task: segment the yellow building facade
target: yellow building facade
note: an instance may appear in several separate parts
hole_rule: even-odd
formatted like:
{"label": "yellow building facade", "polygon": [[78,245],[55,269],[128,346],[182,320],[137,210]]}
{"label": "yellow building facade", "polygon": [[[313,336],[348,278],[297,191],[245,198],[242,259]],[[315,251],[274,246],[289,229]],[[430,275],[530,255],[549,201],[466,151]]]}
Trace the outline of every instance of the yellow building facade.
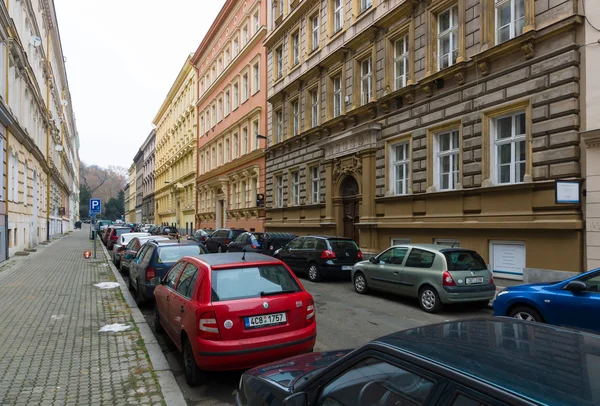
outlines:
{"label": "yellow building facade", "polygon": [[187,233],[193,229],[195,216],[195,199],[194,186],[196,171],[196,155],[197,129],[195,104],[197,99],[196,74],[188,56],[166,98],[153,121],[156,131],[155,206],[155,223],[175,226]]}

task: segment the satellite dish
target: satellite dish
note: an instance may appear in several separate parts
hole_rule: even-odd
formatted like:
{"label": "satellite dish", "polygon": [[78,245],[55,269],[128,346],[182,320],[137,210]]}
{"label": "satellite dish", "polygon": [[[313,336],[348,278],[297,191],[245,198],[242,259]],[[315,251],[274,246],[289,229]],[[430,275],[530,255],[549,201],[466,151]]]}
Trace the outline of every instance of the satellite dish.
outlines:
{"label": "satellite dish", "polygon": [[42,42],[40,38],[36,36],[32,36],[31,38],[30,36],[30,42],[34,47],[38,47],[40,46]]}

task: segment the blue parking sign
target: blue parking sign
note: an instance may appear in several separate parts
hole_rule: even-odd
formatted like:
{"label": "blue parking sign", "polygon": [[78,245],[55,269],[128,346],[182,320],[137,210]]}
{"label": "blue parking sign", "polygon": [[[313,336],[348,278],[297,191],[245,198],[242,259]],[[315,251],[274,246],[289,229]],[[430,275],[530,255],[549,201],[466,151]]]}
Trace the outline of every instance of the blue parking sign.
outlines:
{"label": "blue parking sign", "polygon": [[89,208],[90,213],[101,213],[101,199],[93,198],[95,199],[90,199]]}

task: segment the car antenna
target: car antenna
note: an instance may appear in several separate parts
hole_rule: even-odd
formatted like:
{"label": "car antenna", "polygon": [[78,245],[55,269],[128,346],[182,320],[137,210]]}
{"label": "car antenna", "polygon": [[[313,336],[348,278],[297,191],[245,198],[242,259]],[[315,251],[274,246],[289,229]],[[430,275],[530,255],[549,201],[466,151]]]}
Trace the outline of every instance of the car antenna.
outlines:
{"label": "car antenna", "polygon": [[242,262],[243,261],[247,260],[245,258],[246,251],[246,248],[244,248],[242,252],[243,252],[242,258]]}
{"label": "car antenna", "polygon": [[459,241],[455,240],[452,245],[451,248],[454,248],[456,244],[456,243]]}

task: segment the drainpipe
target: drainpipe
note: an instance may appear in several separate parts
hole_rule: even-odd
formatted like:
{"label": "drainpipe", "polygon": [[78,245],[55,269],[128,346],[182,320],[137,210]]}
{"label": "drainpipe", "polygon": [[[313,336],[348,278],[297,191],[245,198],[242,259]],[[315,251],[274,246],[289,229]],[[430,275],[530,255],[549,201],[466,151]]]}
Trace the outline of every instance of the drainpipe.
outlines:
{"label": "drainpipe", "polygon": [[[5,191],[5,232],[6,246],[5,259],[9,259],[9,244],[8,235],[9,225],[8,221],[9,205],[8,193],[9,189],[9,168],[8,164],[9,160],[9,132],[8,128],[5,128],[5,137],[6,143],[5,160],[4,164],[5,168],[5,179],[4,183]],[[6,60],[5,95],[6,105],[9,106],[9,66],[10,52],[8,42],[7,40],[5,53]],[[6,0],[7,13],[9,9],[9,1]]]}
{"label": "drainpipe", "polygon": [[[47,205],[46,209],[47,215],[47,241],[50,241],[50,195],[51,179],[50,156],[50,126],[48,126],[47,129],[46,139],[47,143],[46,149],[47,159],[48,172],[47,177]],[[50,93],[51,79],[49,76],[47,83],[47,111],[48,119],[50,122]],[[50,59],[49,55],[50,51],[50,34],[48,31],[47,36],[47,61],[49,73],[51,68],[50,63]]]}

